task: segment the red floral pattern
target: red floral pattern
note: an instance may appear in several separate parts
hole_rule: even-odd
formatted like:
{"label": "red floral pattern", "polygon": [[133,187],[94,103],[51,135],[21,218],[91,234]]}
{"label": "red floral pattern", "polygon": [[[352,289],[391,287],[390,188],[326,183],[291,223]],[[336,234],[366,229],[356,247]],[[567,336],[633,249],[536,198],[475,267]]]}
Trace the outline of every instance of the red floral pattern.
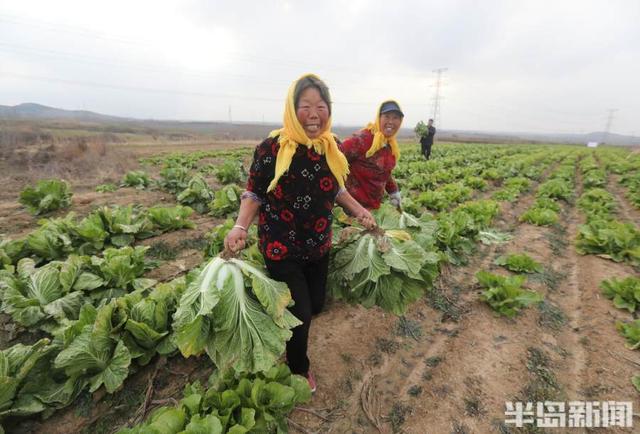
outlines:
{"label": "red floral pattern", "polygon": [[327,219],[323,217],[322,217],[315,221],[314,230],[319,233],[324,232],[327,226]]}
{"label": "red floral pattern", "polygon": [[278,199],[282,199],[283,196],[282,187],[281,185],[277,185],[274,189],[274,196]]}
{"label": "red floral pattern", "polygon": [[279,148],[278,137],[267,139],[256,147],[246,188],[261,200],[258,229],[260,250],[266,258],[276,261],[291,257],[307,261],[316,260],[327,254],[331,246],[332,211],[339,186],[329,168],[325,157],[302,145],[298,146],[288,171],[280,178],[275,188],[267,194],[266,190],[274,175],[276,158]]}
{"label": "red floral pattern", "polygon": [[286,246],[279,242],[275,241],[267,244],[266,249],[266,254],[267,258],[275,261],[280,260],[286,255],[288,250]]}
{"label": "red floral pattern", "polygon": [[293,213],[289,210],[287,209],[285,209],[281,211],[280,215],[283,221],[287,222],[291,222],[292,221],[294,217]]}
{"label": "red floral pattern", "polygon": [[333,184],[334,186],[332,179],[329,177],[324,177],[320,179],[320,188],[324,191],[329,191],[333,189]]}

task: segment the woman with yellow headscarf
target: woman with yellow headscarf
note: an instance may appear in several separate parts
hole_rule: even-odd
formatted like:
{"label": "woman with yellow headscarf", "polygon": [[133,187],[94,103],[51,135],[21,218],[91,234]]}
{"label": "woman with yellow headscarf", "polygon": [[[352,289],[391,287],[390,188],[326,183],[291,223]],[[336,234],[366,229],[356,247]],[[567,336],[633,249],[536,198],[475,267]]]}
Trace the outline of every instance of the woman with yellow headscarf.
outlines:
{"label": "woman with yellow headscarf", "polygon": [[378,109],[375,120],[366,127],[343,142],[340,147],[349,162],[350,172],[346,184],[347,191],[361,204],[368,209],[375,209],[379,208],[385,192],[389,194],[391,204],[397,208],[401,206],[401,197],[399,189],[391,174],[400,156],[400,153],[396,137],[403,120],[404,115],[398,103],[393,100],[387,100],[382,103]]}
{"label": "woman with yellow headscarf", "polygon": [[272,132],[255,150],[246,189],[242,196],[239,214],[235,225],[225,239],[225,247],[233,252],[244,248],[248,228],[258,215],[259,246],[271,278],[287,283],[295,304],[290,310],[303,323],[294,329],[286,348],[287,363],[293,373],[306,376],[313,392],[316,386],[307,354],[308,335],[312,316],[319,313],[324,306],[331,240],[332,210],[336,202],[353,215],[367,228],[375,227],[373,216],[348,193],[344,186],[349,170],[347,160],[339,149],[331,129],[331,102],[328,87],[316,75],[308,74],[295,81],[290,87],[285,104],[283,127]]}

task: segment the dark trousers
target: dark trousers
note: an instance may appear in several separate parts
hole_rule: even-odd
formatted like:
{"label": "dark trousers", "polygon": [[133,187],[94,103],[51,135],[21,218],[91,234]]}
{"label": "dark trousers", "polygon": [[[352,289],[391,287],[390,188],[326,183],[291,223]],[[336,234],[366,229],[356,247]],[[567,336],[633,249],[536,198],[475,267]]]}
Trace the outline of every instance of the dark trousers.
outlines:
{"label": "dark trousers", "polygon": [[266,266],[272,279],[284,282],[288,285],[295,305],[289,308],[293,315],[303,323],[292,330],[293,334],[286,346],[287,363],[294,374],[304,375],[308,374],[310,362],[307,355],[308,339],[312,316],[321,312],[324,306],[326,295],[326,287],[329,259],[329,254],[314,262],[303,262],[292,259],[287,259],[280,261],[272,261],[265,258]]}
{"label": "dark trousers", "polygon": [[429,160],[430,159],[432,143],[428,143],[426,144],[422,144],[422,153],[427,160]]}

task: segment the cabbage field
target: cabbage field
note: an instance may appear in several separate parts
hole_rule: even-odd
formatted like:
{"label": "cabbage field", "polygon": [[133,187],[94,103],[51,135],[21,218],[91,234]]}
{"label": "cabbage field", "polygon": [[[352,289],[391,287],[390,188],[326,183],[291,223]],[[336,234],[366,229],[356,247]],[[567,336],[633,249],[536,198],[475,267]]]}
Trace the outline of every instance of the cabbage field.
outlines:
{"label": "cabbage field", "polygon": [[[333,432],[475,433],[546,432],[541,427],[515,428],[505,415],[505,402],[618,401],[640,404],[640,152],[623,148],[535,145],[436,144],[431,161],[425,161],[415,144],[405,146],[394,175],[404,196],[400,211],[385,205],[375,212],[378,228],[365,231],[339,208],[335,210],[327,308],[312,323],[309,351],[319,390],[312,395],[305,379],[291,374],[283,361],[284,344],[299,321],[286,309],[291,300],[287,286],[269,278],[257,248],[256,225],[249,230],[248,247],[236,256],[223,251],[223,238],[234,224],[253,149],[160,153],[139,159],[134,167],[101,184],[47,177],[20,183],[17,194],[4,194],[0,208],[0,433],[158,433]],[[629,429],[611,428],[607,432],[634,432]]]}

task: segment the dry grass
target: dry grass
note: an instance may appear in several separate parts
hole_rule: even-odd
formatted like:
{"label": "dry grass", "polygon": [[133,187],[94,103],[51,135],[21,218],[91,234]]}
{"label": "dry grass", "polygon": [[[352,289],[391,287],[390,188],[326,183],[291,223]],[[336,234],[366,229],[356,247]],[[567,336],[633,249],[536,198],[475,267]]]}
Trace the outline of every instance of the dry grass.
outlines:
{"label": "dry grass", "polygon": [[93,142],[82,140],[76,142],[15,149],[0,162],[0,170],[5,174],[12,173],[12,176],[3,176],[2,182],[6,190],[20,191],[26,184],[30,184],[39,179],[52,178],[60,178],[81,186],[92,186],[107,182],[113,182],[119,180],[123,173],[138,167],[137,157],[131,152],[123,149],[116,149],[102,142]]}

